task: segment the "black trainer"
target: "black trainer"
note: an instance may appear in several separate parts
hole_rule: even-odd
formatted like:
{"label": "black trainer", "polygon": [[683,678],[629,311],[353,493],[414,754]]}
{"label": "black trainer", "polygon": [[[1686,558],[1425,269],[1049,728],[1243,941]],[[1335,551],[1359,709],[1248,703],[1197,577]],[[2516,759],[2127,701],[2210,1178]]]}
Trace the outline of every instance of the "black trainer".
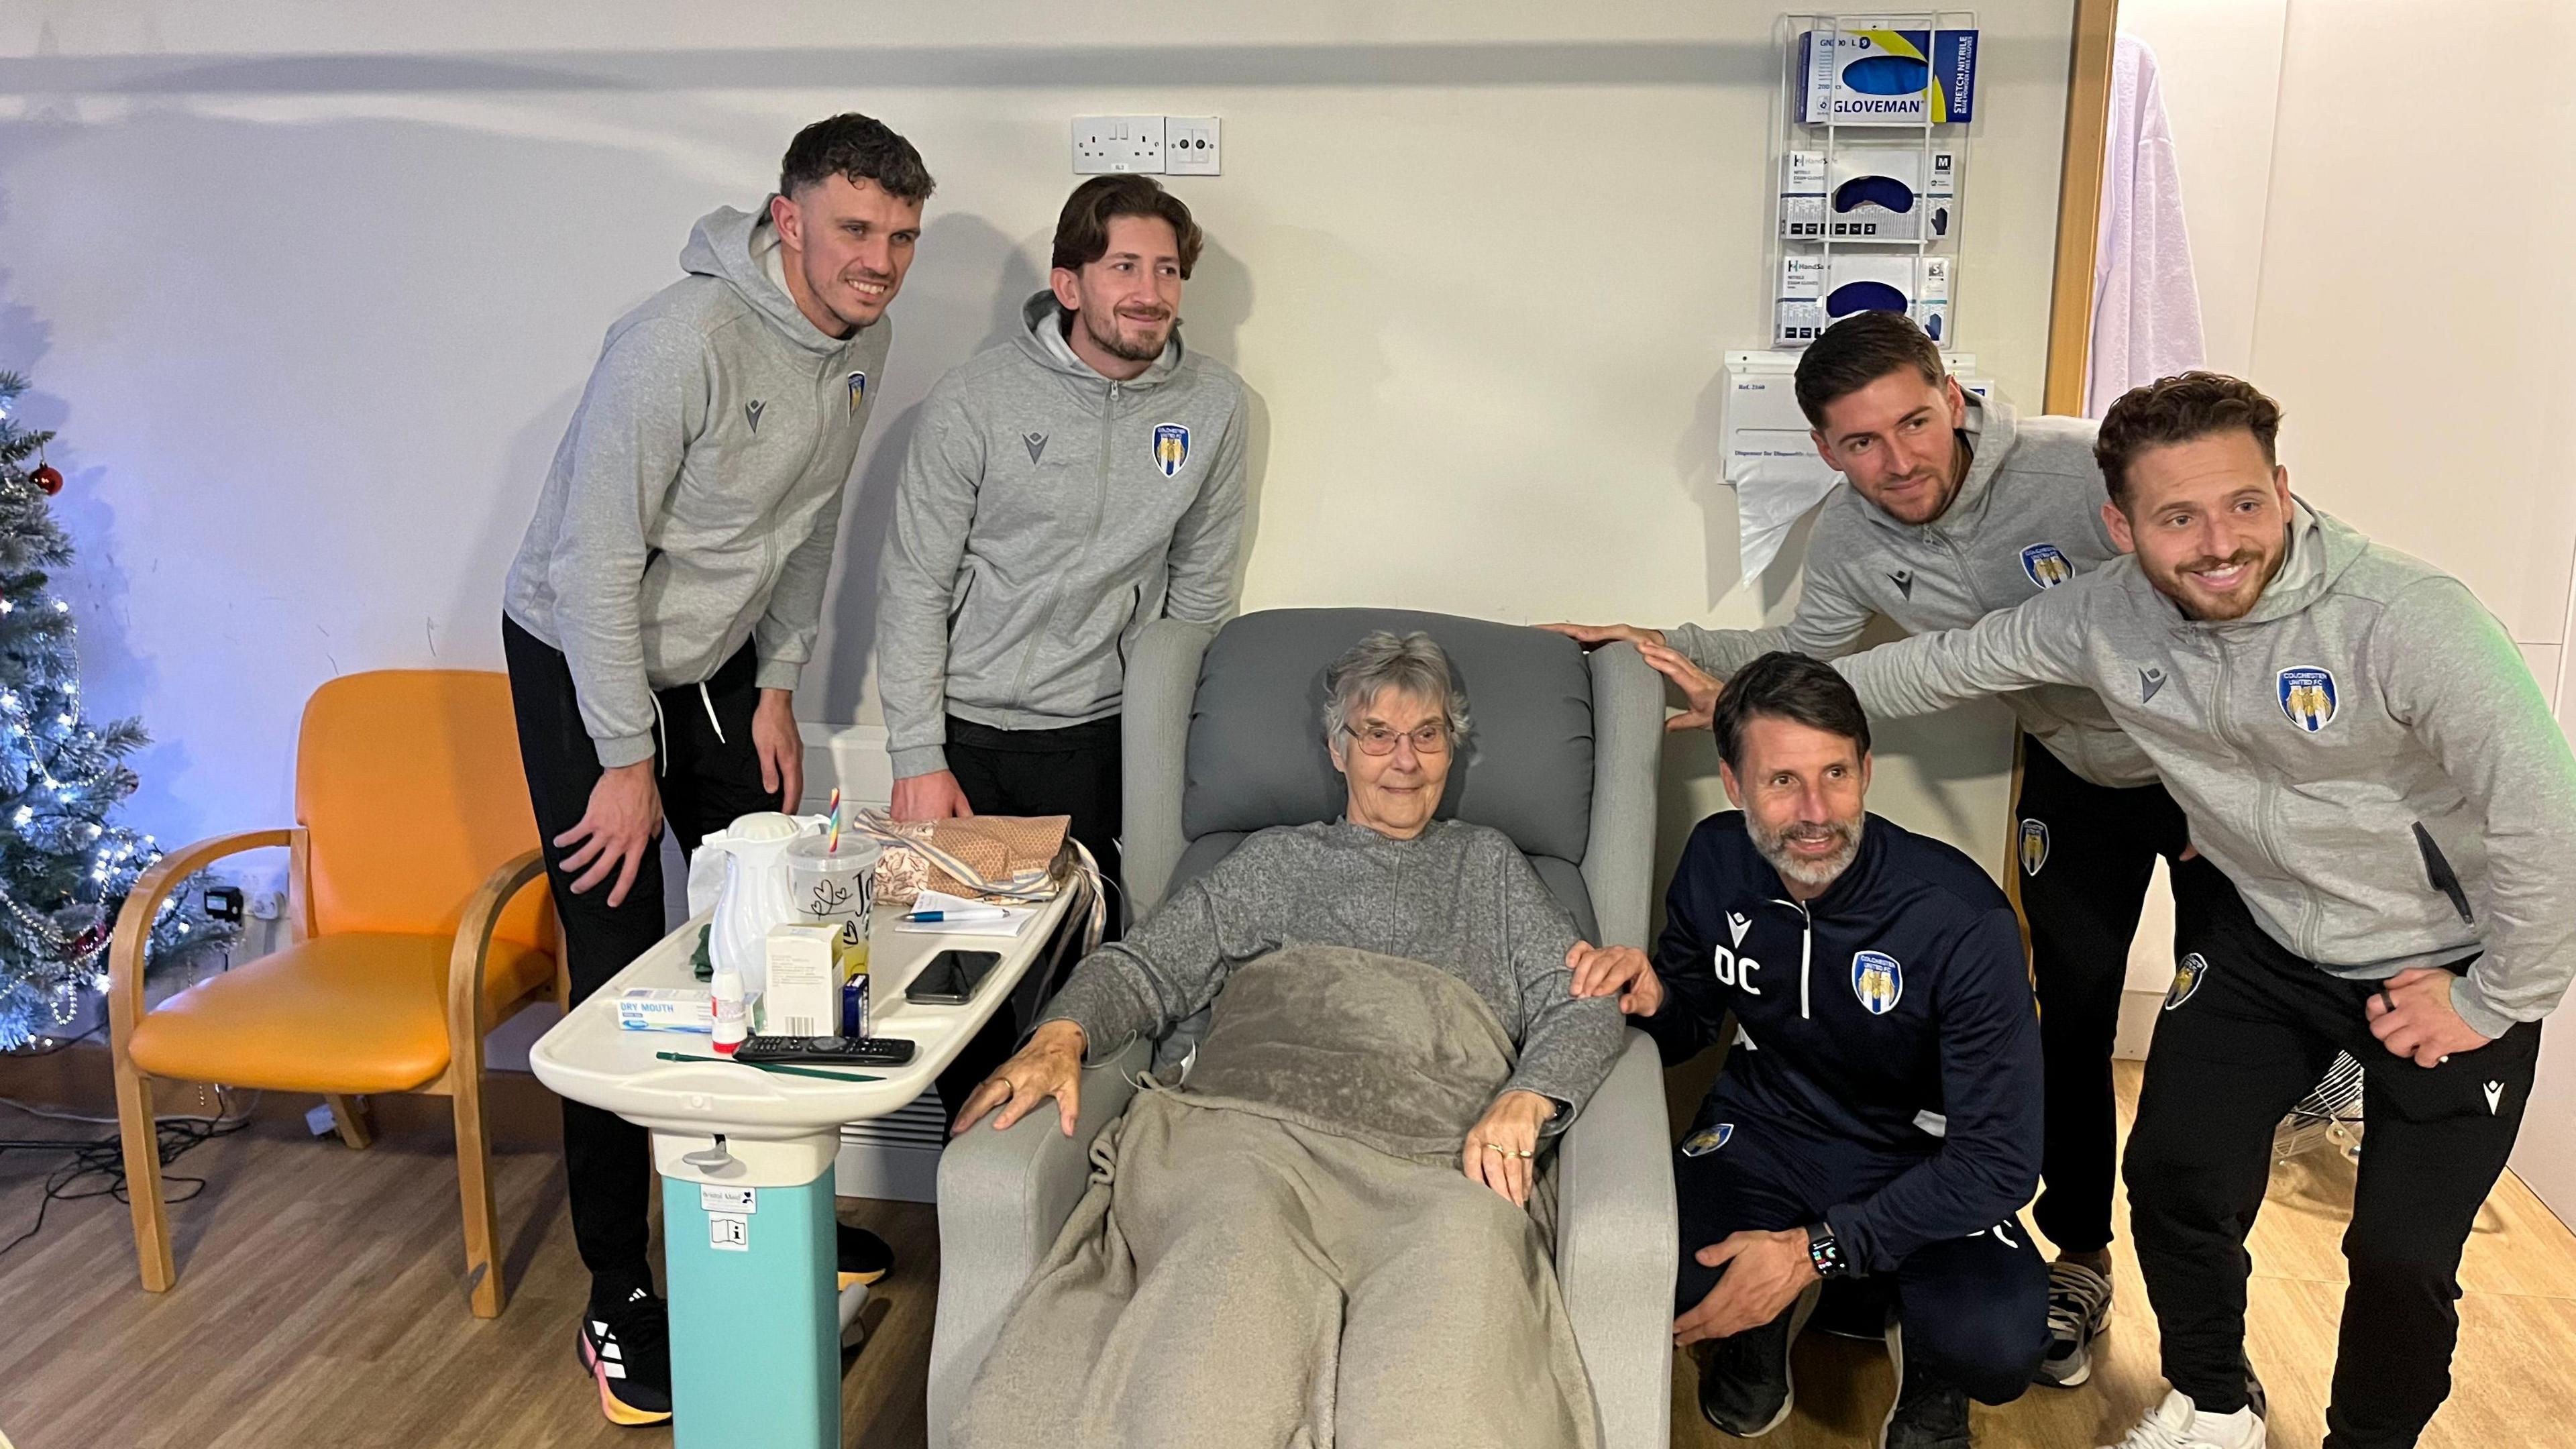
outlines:
{"label": "black trainer", "polygon": [[1814,1309],[1820,1293],[1812,1285],[1779,1319],[1728,1338],[1702,1341],[1694,1354],[1699,1368],[1698,1403],[1703,1414],[1719,1431],[1741,1439],[1765,1436],[1788,1418],[1794,1407],[1794,1383],[1790,1351],[1797,1335]]}
{"label": "black trainer", "polygon": [[893,1256],[889,1245],[873,1232],[846,1224],[836,1224],[837,1252],[837,1288],[844,1290],[858,1284],[873,1284],[887,1275],[893,1265]]}
{"label": "black trainer", "polygon": [[1968,1398],[1964,1391],[1939,1380],[1925,1369],[1908,1366],[1903,1352],[1901,1323],[1891,1322],[1886,1330],[1886,1343],[1900,1388],[1879,1436],[1880,1449],[1972,1449]]}
{"label": "black trainer", "polygon": [[604,1416],[615,1425],[636,1426],[667,1422],[672,1416],[671,1380],[667,1315],[664,1303],[647,1288],[636,1287],[623,1300],[604,1304],[594,1299],[583,1316],[576,1348],[581,1366],[595,1380]]}

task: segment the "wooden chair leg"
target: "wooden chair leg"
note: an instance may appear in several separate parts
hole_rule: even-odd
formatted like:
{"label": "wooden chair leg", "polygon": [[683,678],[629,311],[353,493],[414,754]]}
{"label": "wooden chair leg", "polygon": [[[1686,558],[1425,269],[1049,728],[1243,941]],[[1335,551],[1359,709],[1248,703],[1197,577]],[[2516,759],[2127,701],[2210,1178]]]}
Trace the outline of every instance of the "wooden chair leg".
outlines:
{"label": "wooden chair leg", "polygon": [[166,1216],[152,1083],[121,1052],[113,1062],[123,1158],[141,1282],[146,1291],[164,1292],[175,1284],[175,1271]]}
{"label": "wooden chair leg", "polygon": [[467,1276],[472,1314],[482,1318],[498,1317],[506,1304],[502,1263],[497,1248],[496,1210],[489,1174],[489,1156],[480,1072],[461,1073],[452,1094]]}
{"label": "wooden chair leg", "polygon": [[371,1146],[375,1136],[370,1114],[362,1097],[342,1094],[326,1094],[326,1100],[331,1110],[338,1133],[346,1146],[353,1150],[363,1150]]}

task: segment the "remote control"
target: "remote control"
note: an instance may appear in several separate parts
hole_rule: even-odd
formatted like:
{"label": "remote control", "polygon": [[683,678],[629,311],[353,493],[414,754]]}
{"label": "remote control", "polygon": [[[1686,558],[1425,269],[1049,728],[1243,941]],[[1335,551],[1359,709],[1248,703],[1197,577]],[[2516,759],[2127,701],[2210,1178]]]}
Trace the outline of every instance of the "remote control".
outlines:
{"label": "remote control", "polygon": [[793,1037],[753,1036],[743,1041],[733,1055],[742,1062],[850,1064],[885,1067],[906,1065],[915,1056],[915,1042],[905,1038],[854,1038],[838,1036]]}

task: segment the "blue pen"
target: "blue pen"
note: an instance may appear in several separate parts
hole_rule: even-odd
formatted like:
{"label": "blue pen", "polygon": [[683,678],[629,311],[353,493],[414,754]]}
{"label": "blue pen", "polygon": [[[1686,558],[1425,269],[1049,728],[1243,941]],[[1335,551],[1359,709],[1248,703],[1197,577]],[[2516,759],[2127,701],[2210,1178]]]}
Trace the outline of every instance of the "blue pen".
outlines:
{"label": "blue pen", "polygon": [[927,923],[948,921],[1001,920],[1008,918],[1008,911],[998,908],[982,910],[956,911],[917,911],[903,915],[899,920],[909,923]]}

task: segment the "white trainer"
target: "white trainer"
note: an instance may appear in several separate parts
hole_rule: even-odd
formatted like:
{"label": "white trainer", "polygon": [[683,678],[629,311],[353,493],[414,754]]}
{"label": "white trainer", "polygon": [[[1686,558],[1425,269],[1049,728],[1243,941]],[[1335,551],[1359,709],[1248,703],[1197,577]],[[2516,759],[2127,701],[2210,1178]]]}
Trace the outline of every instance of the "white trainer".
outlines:
{"label": "white trainer", "polygon": [[2264,1421],[2251,1405],[2225,1415],[2198,1411],[2190,1397],[2174,1389],[2123,1440],[2104,1449],[2264,1449],[2266,1438]]}

